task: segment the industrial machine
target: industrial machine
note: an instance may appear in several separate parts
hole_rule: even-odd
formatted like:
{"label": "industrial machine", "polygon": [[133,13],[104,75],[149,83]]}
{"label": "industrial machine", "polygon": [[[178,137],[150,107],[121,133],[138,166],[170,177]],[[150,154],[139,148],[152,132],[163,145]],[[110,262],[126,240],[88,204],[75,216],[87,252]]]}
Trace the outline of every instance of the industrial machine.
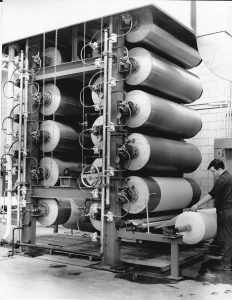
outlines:
{"label": "industrial machine", "polygon": [[182,235],[176,232],[191,232],[193,226],[183,226],[179,222],[176,231],[163,234],[162,223],[174,222],[176,216],[186,208],[197,202],[200,197],[200,189],[197,183],[185,175],[196,170],[201,162],[201,154],[197,147],[183,140],[195,136],[200,130],[202,125],[199,114],[184,105],[196,100],[203,94],[200,79],[189,71],[201,62],[193,32],[155,6],[148,6],[141,8],[106,17],[39,35],[4,46],[8,75],[3,86],[4,97],[7,98],[8,115],[1,126],[7,135],[7,149],[1,160],[6,182],[5,194],[8,199],[7,230],[4,239],[8,238],[11,222],[12,195],[17,195],[17,228],[19,234],[18,241],[23,250],[32,247],[39,247],[36,232],[37,221],[43,226],[55,226],[62,225],[69,229],[81,230],[94,233],[94,238],[100,241],[101,265],[115,267],[121,264],[120,248],[122,240],[161,242],[171,245],[171,277],[179,279],[178,246],[183,242]]}

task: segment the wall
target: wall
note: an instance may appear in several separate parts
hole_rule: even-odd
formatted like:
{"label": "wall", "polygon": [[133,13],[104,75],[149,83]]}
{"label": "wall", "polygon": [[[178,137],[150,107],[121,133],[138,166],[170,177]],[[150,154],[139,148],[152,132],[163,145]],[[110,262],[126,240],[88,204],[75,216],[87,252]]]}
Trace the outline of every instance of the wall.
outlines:
{"label": "wall", "polygon": [[[202,81],[203,87],[203,93],[200,99],[190,105],[191,108],[197,110],[201,116],[203,123],[202,130],[193,138],[186,141],[193,143],[200,149],[202,156],[202,162],[198,169],[193,173],[185,175],[191,177],[199,183],[202,192],[202,196],[206,195],[212,187],[213,183],[213,175],[207,171],[208,164],[214,157],[214,138],[226,138],[226,116],[228,112],[228,101],[230,98],[230,82],[222,79],[216,76],[207,69],[203,62],[200,66],[192,70],[192,72],[199,76]],[[211,207],[213,203],[207,203],[205,207]]]}

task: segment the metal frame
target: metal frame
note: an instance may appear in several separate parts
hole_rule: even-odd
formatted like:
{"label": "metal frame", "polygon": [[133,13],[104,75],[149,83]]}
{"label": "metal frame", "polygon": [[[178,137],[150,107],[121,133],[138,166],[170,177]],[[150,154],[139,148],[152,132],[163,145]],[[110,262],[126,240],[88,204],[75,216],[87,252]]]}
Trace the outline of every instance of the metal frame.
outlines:
{"label": "metal frame", "polygon": [[[123,177],[122,171],[117,171],[116,159],[119,146],[123,144],[125,139],[122,128],[117,126],[117,116],[119,103],[124,99],[124,82],[122,74],[120,72],[120,57],[123,57],[125,39],[120,24],[120,13],[103,19],[107,23],[107,27],[104,31],[104,65],[100,64],[100,70],[104,69],[104,103],[103,114],[104,118],[103,133],[103,166],[102,189],[101,207],[102,217],[102,229],[101,236],[102,246],[101,250],[102,258],[102,265],[107,265],[114,267],[120,265],[120,247],[121,239],[144,240],[166,243],[171,244],[171,278],[176,279],[180,279],[179,272],[179,245],[183,243],[181,237],[174,239],[165,239],[159,234],[132,232],[122,229],[117,229],[117,223],[121,218],[121,207],[118,200],[118,192],[122,185]],[[31,133],[34,129],[33,122],[39,122],[39,110],[34,114],[29,113],[33,110],[32,92],[32,86],[26,84],[25,93],[25,103],[27,110],[25,117],[26,126],[24,128],[24,135],[25,137],[23,149],[24,154],[30,148],[30,157],[27,157],[27,164],[23,163],[23,169],[26,170],[26,175],[22,182],[27,186],[26,206],[23,210],[23,218],[22,241],[24,245],[36,245],[36,218],[32,216],[30,212],[36,202],[36,198],[55,197],[77,197],[79,189],[71,187],[53,187],[48,189],[40,187],[35,190],[33,189],[34,183],[31,175],[31,171],[35,163],[33,158],[38,158],[38,149],[33,143]],[[70,27],[72,31],[72,61],[60,65],[47,67],[33,78],[37,81],[52,81],[55,74],[55,79],[74,78],[81,81],[84,73],[89,76],[98,70],[94,63],[95,58],[86,59],[86,65],[81,60],[77,61],[78,35],[77,25]],[[181,27],[181,25],[159,9],[153,6],[147,6],[157,13],[159,21],[164,22],[166,19],[176,26],[172,26],[174,31],[181,28],[191,42],[193,38],[193,34],[190,30]],[[26,61],[28,57],[28,48],[30,44],[29,38],[26,43]],[[113,33],[117,34],[117,45],[112,38]],[[109,211],[113,217],[110,221],[108,215]],[[116,80],[117,82],[116,86],[112,83]],[[41,43],[39,37],[37,43]]]}
{"label": "metal frame", "polygon": [[119,229],[117,233],[117,237],[121,239],[134,240],[144,240],[158,242],[166,243],[171,245],[171,273],[169,277],[170,279],[179,280],[183,277],[180,276],[179,263],[179,245],[183,243],[182,238],[181,236],[173,238],[164,237],[160,234],[148,233],[136,232],[128,231],[125,229]]}

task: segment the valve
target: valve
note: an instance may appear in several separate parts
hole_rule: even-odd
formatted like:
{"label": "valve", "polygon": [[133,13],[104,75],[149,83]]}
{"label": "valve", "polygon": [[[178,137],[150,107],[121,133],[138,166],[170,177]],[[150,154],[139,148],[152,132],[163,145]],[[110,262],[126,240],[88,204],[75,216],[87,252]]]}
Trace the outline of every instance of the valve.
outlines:
{"label": "valve", "polygon": [[98,236],[97,232],[93,232],[95,233],[91,233],[90,236],[92,242],[97,242],[99,240],[99,236]]}
{"label": "valve", "polygon": [[107,219],[108,222],[112,222],[113,220],[114,215],[113,214],[111,211],[108,211],[106,215]]}
{"label": "valve", "polygon": [[93,199],[97,200],[98,198],[99,200],[99,191],[96,187],[95,190],[94,188],[92,192],[91,192],[93,196]]}

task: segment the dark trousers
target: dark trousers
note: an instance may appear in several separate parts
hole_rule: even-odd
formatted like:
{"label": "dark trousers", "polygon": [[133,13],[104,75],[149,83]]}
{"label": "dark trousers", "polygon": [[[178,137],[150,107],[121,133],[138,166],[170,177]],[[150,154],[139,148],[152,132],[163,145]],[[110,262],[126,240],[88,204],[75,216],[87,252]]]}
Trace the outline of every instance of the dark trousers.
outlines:
{"label": "dark trousers", "polygon": [[219,210],[217,210],[217,236],[215,238],[216,241],[218,246],[222,247],[224,239],[223,238],[223,223],[222,212]]}
{"label": "dark trousers", "polygon": [[222,264],[231,266],[232,262],[232,208],[228,208],[220,211],[220,217],[222,234],[223,244],[223,250],[224,254],[222,260]]}

